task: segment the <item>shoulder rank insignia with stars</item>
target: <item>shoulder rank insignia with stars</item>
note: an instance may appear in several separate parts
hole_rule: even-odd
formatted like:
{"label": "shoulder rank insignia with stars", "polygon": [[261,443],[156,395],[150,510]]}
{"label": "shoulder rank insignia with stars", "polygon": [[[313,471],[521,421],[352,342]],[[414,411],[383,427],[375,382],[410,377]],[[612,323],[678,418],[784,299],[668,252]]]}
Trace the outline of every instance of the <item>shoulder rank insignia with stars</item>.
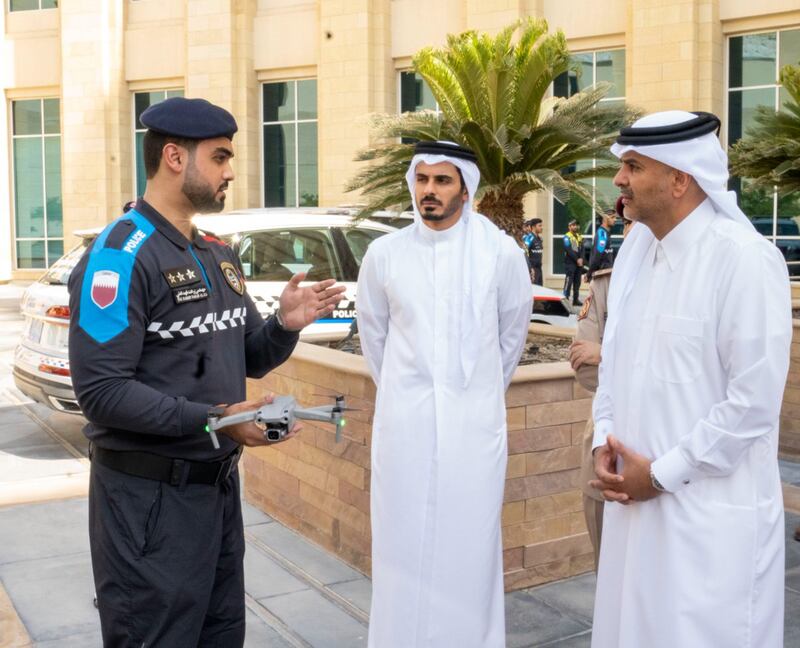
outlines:
{"label": "shoulder rank insignia with stars", "polygon": [[166,270],[162,272],[168,283],[171,288],[176,288],[187,285],[196,283],[201,281],[200,274],[198,269],[187,266]]}
{"label": "shoulder rank insignia with stars", "polygon": [[244,281],[238,270],[232,263],[226,261],[220,263],[220,268],[227,283],[238,295],[242,295],[244,293],[245,289]]}

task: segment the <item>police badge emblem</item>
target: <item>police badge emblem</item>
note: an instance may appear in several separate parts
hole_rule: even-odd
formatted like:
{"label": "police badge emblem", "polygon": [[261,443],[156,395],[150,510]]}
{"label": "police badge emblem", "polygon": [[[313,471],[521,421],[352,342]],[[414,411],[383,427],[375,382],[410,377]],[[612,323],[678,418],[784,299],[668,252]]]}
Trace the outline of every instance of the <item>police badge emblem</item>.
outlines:
{"label": "police badge emblem", "polygon": [[577,317],[578,321],[585,319],[588,315],[590,306],[591,305],[592,297],[591,292],[585,299],[581,310]]}
{"label": "police badge emblem", "polygon": [[220,268],[227,283],[237,294],[242,295],[244,292],[245,288],[243,279],[234,265],[229,262],[220,262]]}

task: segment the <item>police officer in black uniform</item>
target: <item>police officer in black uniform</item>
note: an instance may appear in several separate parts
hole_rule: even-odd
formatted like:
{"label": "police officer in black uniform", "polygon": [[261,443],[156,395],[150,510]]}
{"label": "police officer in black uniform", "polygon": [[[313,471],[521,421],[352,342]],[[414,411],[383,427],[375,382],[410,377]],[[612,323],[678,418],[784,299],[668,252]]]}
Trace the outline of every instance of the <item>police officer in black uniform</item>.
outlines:
{"label": "police officer in black uniform", "polygon": [[265,401],[245,401],[245,377],[261,377],[290,357],[301,328],[332,311],[344,289],[332,279],[302,288],[303,274],[295,275],[281,296],[279,314],[264,322],[246,291],[238,259],[224,242],[191,226],[193,214],[222,211],[227,186],[232,179],[233,136],[238,128],[232,114],[201,99],[172,98],[149,108],[142,116],[147,189],[134,207],[104,229],[70,275],[70,365],[75,393],[88,422],[85,432],[90,441],[91,473],[89,499],[90,547],[104,646],[242,647],[245,631],[243,563],[244,541],[237,464],[243,446],[266,445],[263,431],[252,422],[222,429],[217,449],[205,428],[209,414],[226,415],[257,408]]}
{"label": "police officer in black uniform", "polygon": [[590,282],[595,272],[613,267],[613,260],[614,250],[611,246],[611,230],[616,222],[617,212],[616,208],[605,211],[604,215],[596,217],[596,230],[592,245],[587,275],[587,280]]}
{"label": "police officer in black uniform", "polygon": [[535,285],[543,286],[543,281],[542,263],[543,257],[543,245],[542,232],[543,228],[542,219],[538,218],[534,218],[527,221],[531,229],[531,236],[527,243],[528,255],[530,266],[532,281]]}
{"label": "police officer in black uniform", "polygon": [[563,295],[568,298],[572,291],[572,304],[576,306],[583,304],[579,299],[579,293],[582,275],[584,271],[584,266],[582,243],[583,238],[579,231],[579,224],[577,220],[573,219],[568,224],[568,232],[563,236],[565,282]]}

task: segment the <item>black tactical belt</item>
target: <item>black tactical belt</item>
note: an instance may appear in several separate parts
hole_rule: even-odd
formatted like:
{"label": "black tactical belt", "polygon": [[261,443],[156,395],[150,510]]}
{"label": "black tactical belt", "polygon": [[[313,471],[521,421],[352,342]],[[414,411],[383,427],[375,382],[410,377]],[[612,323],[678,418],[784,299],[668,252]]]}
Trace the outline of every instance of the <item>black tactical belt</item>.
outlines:
{"label": "black tactical belt", "polygon": [[242,452],[241,446],[222,461],[212,462],[204,462],[170,458],[144,452],[110,450],[92,445],[89,452],[90,459],[108,468],[133,476],[164,482],[174,486],[185,484],[195,484],[218,485],[227,479],[235,470]]}

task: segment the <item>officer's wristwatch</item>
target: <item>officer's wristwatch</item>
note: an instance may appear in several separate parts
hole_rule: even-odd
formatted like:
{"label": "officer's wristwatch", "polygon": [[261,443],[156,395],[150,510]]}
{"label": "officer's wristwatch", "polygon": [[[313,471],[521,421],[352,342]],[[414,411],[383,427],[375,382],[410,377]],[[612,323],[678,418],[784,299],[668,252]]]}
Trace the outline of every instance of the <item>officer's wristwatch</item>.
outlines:
{"label": "officer's wristwatch", "polygon": [[659,482],[654,473],[652,466],[649,473],[651,485],[654,489],[660,492],[667,492],[663,485]]}
{"label": "officer's wristwatch", "polygon": [[277,326],[282,330],[289,333],[299,333],[299,330],[292,329],[288,328],[280,312],[279,308],[275,310],[274,315],[276,322]]}
{"label": "officer's wristwatch", "polygon": [[286,326],[282,316],[280,312],[280,309],[276,309],[274,313],[274,317],[275,317],[278,327],[287,332],[290,330]]}

